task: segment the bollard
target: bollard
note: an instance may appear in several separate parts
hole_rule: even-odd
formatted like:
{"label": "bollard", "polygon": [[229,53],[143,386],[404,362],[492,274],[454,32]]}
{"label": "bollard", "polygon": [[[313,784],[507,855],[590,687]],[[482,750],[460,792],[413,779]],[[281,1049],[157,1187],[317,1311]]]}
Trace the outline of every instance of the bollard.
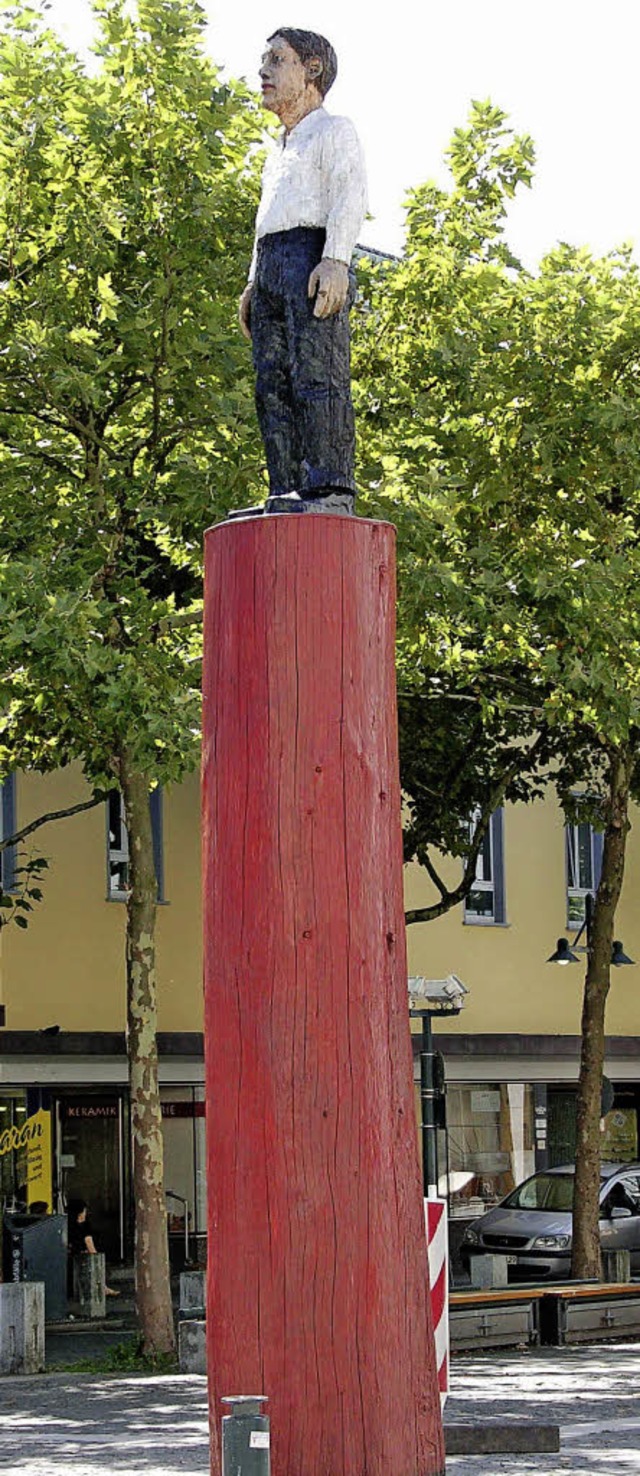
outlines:
{"label": "bollard", "polygon": [[485,1253],[472,1256],[470,1263],[470,1276],[472,1289],[489,1290],[508,1286],[508,1264],[505,1255],[494,1255]]}
{"label": "bollard", "polygon": [[602,1272],[602,1279],[609,1283],[628,1284],[631,1280],[631,1252],[623,1247],[618,1249],[605,1249],[601,1250]]}
{"label": "bollard", "polygon": [[205,1322],[203,1318],[193,1318],[183,1314],[178,1324],[178,1352],[179,1368],[181,1373],[206,1374],[207,1370],[206,1357],[206,1335]]}
{"label": "bollard", "polygon": [[79,1304],[80,1316],[89,1319],[104,1319],[106,1315],[105,1266],[105,1255],[101,1253],[81,1253],[73,1258],[73,1286],[74,1300]]}
{"label": "bollard", "polygon": [[11,1374],[35,1374],[45,1371],[45,1289],[43,1282],[9,1282],[0,1285],[0,1375]]}
{"label": "bollard", "polygon": [[185,1316],[190,1319],[197,1317],[205,1317],[205,1295],[204,1270],[196,1271],[184,1272],[180,1274],[179,1289],[179,1310],[180,1316]]}
{"label": "bollard", "polygon": [[261,1412],[261,1406],[266,1400],[266,1396],[224,1396],[222,1402],[230,1406],[231,1413],[222,1418],[222,1476],[270,1476],[270,1449],[269,1418]]}

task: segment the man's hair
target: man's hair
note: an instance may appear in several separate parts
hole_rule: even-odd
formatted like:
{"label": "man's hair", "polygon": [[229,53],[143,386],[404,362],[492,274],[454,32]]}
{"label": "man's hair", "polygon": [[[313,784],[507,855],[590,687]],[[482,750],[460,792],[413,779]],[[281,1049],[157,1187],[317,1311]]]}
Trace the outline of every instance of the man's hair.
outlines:
{"label": "man's hair", "polygon": [[68,1200],[67,1209],[67,1215],[73,1220],[77,1219],[78,1215],[82,1213],[87,1208],[87,1204],[85,1200],[81,1198],[72,1198]]}
{"label": "man's hair", "polygon": [[326,95],[336,78],[338,69],[337,56],[329,41],[320,34],[293,28],[285,27],[276,29],[268,39],[269,44],[279,36],[289,44],[304,64],[315,58],[319,59],[322,65],[322,70],[319,76],[313,80],[322,96]]}

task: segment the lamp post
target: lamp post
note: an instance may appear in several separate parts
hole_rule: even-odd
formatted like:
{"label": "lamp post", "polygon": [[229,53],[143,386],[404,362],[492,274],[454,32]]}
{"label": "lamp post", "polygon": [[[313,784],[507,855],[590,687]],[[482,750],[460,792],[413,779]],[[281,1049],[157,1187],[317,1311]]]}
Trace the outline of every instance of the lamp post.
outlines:
{"label": "lamp post", "polygon": [[[573,951],[578,945],[583,934],[585,933],[587,954],[590,950],[594,902],[595,898],[593,892],[586,892],[585,897],[585,918],[572,944],[565,936],[558,939],[555,951],[548,957],[547,962],[562,965],[579,962],[577,954]],[[633,964],[634,960],[627,955],[620,940],[615,940],[612,945],[611,965],[616,967]]]}
{"label": "lamp post", "polygon": [[468,989],[454,973],[444,979],[432,980],[419,976],[411,976],[408,981],[410,1017],[422,1019],[422,1031],[420,1061],[420,1078],[423,1191],[426,1199],[437,1193],[438,1174],[435,1105],[437,1090],[434,1068],[435,1053],[433,1048],[432,1017],[457,1016],[462,1009]]}

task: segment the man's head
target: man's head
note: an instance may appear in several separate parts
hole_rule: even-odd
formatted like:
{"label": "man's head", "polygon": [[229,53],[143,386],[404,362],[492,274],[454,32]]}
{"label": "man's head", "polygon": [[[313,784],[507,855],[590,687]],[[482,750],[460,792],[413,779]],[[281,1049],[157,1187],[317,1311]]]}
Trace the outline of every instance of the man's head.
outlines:
{"label": "man's head", "polygon": [[325,38],[315,33],[283,27],[271,35],[261,63],[260,71],[263,99],[267,107],[278,115],[287,127],[291,127],[311,110],[319,106],[337,75],[337,59],[333,49]]}
{"label": "man's head", "polygon": [[288,43],[305,67],[309,79],[313,81],[323,99],[336,79],[338,69],[337,56],[329,41],[320,34],[294,28],[285,27],[278,30],[268,39],[270,45],[278,36]]}

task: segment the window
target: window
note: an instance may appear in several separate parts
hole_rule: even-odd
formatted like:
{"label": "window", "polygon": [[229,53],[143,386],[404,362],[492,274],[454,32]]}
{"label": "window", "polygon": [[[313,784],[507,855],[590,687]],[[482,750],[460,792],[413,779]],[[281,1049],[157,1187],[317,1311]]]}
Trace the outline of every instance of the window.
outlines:
{"label": "window", "polygon": [[[126,900],[129,889],[129,842],[125,820],[123,799],[120,791],[115,790],[110,793],[107,803],[107,840],[108,900]],[[162,789],[158,787],[150,793],[149,799],[152,828],[154,859],[157,884],[157,901],[165,901],[164,890]]]}
{"label": "window", "polygon": [[[492,816],[478,856],[474,884],[465,902],[464,919],[466,923],[483,924],[504,924],[506,918],[504,864],[504,812],[501,806]],[[479,815],[475,814],[471,822],[470,833],[472,837]]]}
{"label": "window", "polygon": [[601,833],[595,831],[589,821],[565,825],[567,892],[567,926],[573,929],[579,929],[585,921],[586,895],[595,891],[599,883],[602,859],[603,838]]}
{"label": "window", "polygon": [[640,1177],[636,1174],[629,1174],[618,1180],[612,1185],[603,1201],[602,1210],[605,1215],[610,1215],[613,1208],[620,1208],[627,1209],[633,1217],[640,1215]]}
{"label": "window", "polygon": [[190,1259],[197,1260],[195,1237],[204,1235],[206,1228],[206,1164],[204,1087],[171,1085],[160,1088],[163,1133],[165,1190],[172,1257],[184,1264],[185,1255],[180,1258],[181,1247]]}
{"label": "window", "polygon": [[[0,838],[8,837],[16,831],[16,774],[10,774],[0,785]],[[9,847],[0,853],[0,888],[5,892],[10,892],[15,889],[16,852],[15,847]]]}
{"label": "window", "polygon": [[475,1217],[495,1204],[535,1170],[535,1109],[533,1087],[528,1083],[449,1083],[447,1087],[448,1173],[442,1174],[440,1192],[448,1192],[452,1218]]}

